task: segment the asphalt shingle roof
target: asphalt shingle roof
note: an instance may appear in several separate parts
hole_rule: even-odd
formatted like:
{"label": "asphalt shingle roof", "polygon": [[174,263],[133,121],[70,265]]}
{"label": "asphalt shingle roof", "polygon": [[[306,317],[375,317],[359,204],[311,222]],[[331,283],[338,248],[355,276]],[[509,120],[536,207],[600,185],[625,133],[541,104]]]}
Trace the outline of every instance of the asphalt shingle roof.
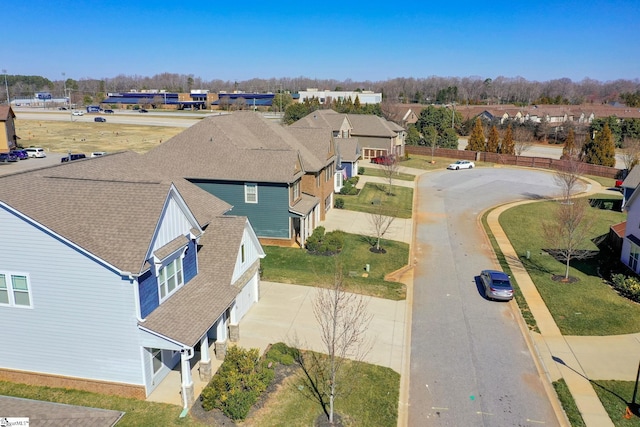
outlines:
{"label": "asphalt shingle roof", "polygon": [[173,176],[195,179],[290,183],[296,181],[304,173],[305,169],[318,170],[326,163],[324,158],[318,158],[308,145],[287,129],[262,117],[258,112],[239,111],[231,114],[208,117],[150,151],[144,155],[149,163]]}
{"label": "asphalt shingle roof", "polygon": [[[89,159],[76,161],[63,164],[0,177],[0,189],[17,189],[24,188],[37,189],[38,194],[35,198],[32,191],[0,191],[0,200],[35,221],[119,269],[136,274],[144,269],[145,257],[173,182],[144,167],[141,155],[131,152],[125,152]],[[208,224],[214,217],[220,215],[229,209],[229,205],[182,179],[176,179],[176,188],[187,203],[201,226]]]}

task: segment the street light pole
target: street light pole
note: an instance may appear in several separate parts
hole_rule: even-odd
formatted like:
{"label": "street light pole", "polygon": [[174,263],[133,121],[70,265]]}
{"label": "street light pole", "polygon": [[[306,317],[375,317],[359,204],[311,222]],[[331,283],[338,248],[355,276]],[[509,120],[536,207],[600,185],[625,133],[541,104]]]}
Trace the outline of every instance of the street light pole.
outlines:
{"label": "street light pole", "polygon": [[7,71],[8,70],[4,69],[2,71],[4,74],[5,85],[7,100],[7,105],[11,106],[10,105],[10,99],[8,86],[7,79]]}

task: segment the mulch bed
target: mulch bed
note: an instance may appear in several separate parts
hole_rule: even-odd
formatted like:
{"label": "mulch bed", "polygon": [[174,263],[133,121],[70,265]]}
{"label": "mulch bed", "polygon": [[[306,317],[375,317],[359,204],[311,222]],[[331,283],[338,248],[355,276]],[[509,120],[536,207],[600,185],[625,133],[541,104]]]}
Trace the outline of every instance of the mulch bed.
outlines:
{"label": "mulch bed", "polygon": [[570,276],[567,280],[564,275],[552,275],[552,280],[556,282],[559,282],[565,284],[570,284],[578,282],[579,280],[578,278]]}
{"label": "mulch bed", "polygon": [[[259,400],[253,405],[246,419],[251,418],[255,411],[263,407],[266,403],[271,395],[277,391],[279,387],[289,376],[293,375],[298,368],[296,364],[290,365],[275,364],[275,375],[273,380],[266,390],[261,396]],[[202,407],[200,399],[198,399],[189,412],[193,418],[204,424],[215,426],[236,426],[237,424],[232,420],[224,415],[221,410],[215,409],[206,412]]]}

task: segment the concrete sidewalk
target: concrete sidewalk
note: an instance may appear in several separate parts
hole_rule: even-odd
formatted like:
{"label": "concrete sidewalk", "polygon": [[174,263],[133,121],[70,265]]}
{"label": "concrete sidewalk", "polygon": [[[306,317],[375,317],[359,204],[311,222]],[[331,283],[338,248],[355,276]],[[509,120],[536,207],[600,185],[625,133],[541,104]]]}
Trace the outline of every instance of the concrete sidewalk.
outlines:
{"label": "concrete sidewalk", "polygon": [[[503,253],[537,323],[540,333],[530,332],[528,337],[540,360],[543,372],[551,382],[563,377],[587,426],[601,427],[614,425],[595,392],[591,380],[606,379],[632,381],[636,379],[638,356],[640,352],[640,334],[589,337],[581,336],[563,336],[535,286],[519,259],[509,240],[499,224],[498,219],[501,213],[516,205],[534,202],[526,201],[502,206],[492,211],[488,216],[487,221]],[[591,182],[590,189],[582,195],[599,193],[603,191],[599,183]]]}

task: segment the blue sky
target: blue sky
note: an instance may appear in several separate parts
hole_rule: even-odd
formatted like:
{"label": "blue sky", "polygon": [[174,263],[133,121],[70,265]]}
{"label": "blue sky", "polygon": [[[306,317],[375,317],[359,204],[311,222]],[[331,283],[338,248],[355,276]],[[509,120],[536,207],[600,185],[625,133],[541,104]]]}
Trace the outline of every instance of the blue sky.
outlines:
{"label": "blue sky", "polygon": [[41,75],[52,80],[61,80],[63,71],[67,78],[110,78],[120,74],[150,76],[164,72],[193,75],[208,80],[241,81],[256,78],[301,77],[374,82],[399,77],[523,77],[528,80],[544,81],[564,77],[579,81],[586,77],[602,81],[640,78],[640,1],[540,1],[536,2],[420,1],[413,2],[285,1],[151,1],[141,0],[81,1],[31,0],[11,2],[3,0],[0,17],[5,36],[0,52],[0,69],[6,69],[8,74]]}

